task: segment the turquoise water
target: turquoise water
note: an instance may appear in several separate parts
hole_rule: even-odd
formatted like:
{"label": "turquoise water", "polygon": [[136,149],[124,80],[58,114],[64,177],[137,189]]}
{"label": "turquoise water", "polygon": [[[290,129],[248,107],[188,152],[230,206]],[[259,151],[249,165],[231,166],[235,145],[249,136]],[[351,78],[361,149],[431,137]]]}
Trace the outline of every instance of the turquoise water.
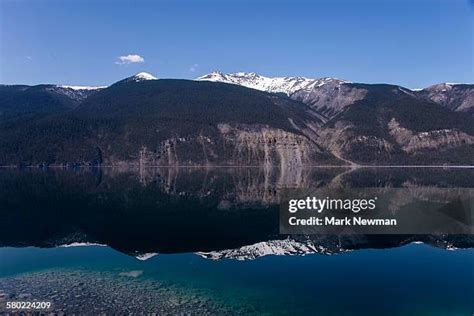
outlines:
{"label": "turquoise water", "polygon": [[109,271],[117,274],[128,271],[142,271],[137,280],[156,280],[175,286],[203,291],[217,301],[223,301],[231,305],[251,305],[253,310],[269,313],[311,314],[332,315],[471,315],[474,311],[474,249],[449,251],[420,244],[411,244],[402,247],[380,250],[361,250],[330,256],[323,255],[293,256],[269,256],[247,261],[226,260],[214,261],[191,254],[158,255],[145,261],[141,261],[106,247],[97,246],[43,249],[39,248],[0,248],[0,278],[43,270],[71,269],[84,271]]}

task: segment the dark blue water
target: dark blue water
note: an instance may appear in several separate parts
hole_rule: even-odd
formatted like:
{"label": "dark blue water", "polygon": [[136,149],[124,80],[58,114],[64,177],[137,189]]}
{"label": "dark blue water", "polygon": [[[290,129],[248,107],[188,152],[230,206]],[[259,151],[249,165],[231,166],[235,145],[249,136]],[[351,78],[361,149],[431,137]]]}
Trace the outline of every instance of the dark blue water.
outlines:
{"label": "dark blue water", "polygon": [[412,244],[397,248],[380,250],[361,250],[330,256],[316,254],[305,256],[270,256],[248,261],[225,260],[217,261],[202,258],[194,254],[159,255],[145,261],[141,261],[106,247],[95,246],[45,249],[33,248],[0,248],[0,277],[41,270],[70,269],[93,271],[109,271],[116,274],[126,271],[143,271],[137,280],[157,280],[180,287],[197,289],[206,293],[215,299],[237,307],[242,304],[252,305],[254,310],[271,313],[319,314],[324,315],[383,315],[471,315],[474,310],[474,250],[461,250],[449,251],[420,244]]}

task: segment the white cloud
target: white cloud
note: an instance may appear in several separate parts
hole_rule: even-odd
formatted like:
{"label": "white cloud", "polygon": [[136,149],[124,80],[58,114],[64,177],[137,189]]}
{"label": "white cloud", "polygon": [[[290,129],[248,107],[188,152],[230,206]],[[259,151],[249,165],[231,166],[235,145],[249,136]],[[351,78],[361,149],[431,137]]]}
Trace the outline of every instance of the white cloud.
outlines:
{"label": "white cloud", "polygon": [[135,54],[128,54],[130,55],[126,55],[117,57],[118,61],[114,62],[117,64],[121,65],[133,63],[142,63],[145,61],[143,57],[139,55]]}
{"label": "white cloud", "polygon": [[195,72],[197,69],[199,65],[197,64],[193,64],[189,69],[190,72]]}

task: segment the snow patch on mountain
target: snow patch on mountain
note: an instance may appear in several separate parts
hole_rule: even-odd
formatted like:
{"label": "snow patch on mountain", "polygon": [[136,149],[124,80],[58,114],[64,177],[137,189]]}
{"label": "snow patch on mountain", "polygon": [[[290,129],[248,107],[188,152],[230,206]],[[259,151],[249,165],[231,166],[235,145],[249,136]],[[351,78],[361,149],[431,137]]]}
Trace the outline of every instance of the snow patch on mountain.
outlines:
{"label": "snow patch on mountain", "polygon": [[106,86],[77,86],[65,85],[61,85],[57,87],[68,89],[77,90],[77,91],[86,90],[90,91],[103,89],[108,87]]}
{"label": "snow patch on mountain", "polygon": [[239,85],[258,90],[275,93],[284,93],[289,96],[296,92],[304,91],[309,92],[316,88],[321,87],[329,83],[334,83],[341,84],[350,82],[333,78],[328,78],[312,79],[298,76],[294,77],[268,77],[257,74],[254,72],[241,72],[226,74],[216,71],[200,77],[195,80],[203,81],[222,82],[232,84]]}
{"label": "snow patch on mountain", "polygon": [[77,102],[81,102],[89,96],[107,87],[78,86],[56,85],[52,85],[47,87],[47,90],[55,94],[63,95]]}
{"label": "snow patch on mountain", "polygon": [[86,247],[95,246],[99,246],[103,247],[108,245],[103,244],[88,242],[73,242],[68,244],[62,244],[55,247],[59,247],[62,248],[79,247]]}

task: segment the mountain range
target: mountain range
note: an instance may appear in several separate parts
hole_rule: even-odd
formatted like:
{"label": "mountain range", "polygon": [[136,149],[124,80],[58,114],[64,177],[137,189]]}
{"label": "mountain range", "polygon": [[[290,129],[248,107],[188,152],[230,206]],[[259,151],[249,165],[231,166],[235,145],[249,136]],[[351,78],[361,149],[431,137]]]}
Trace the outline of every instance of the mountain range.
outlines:
{"label": "mountain range", "polygon": [[[322,112],[326,112],[329,117],[336,115],[346,107],[364,98],[367,92],[362,88],[351,82],[334,78],[327,78],[311,79],[303,77],[267,77],[259,75],[253,72],[248,73],[244,72],[240,72],[232,74],[226,74],[216,71],[196,79],[215,82],[222,82],[244,86],[250,88],[273,93],[281,93],[295,100],[300,101]],[[474,85],[466,84],[442,83],[422,89],[410,89],[399,86],[400,90],[412,95],[426,100],[431,101],[455,111],[464,112],[474,114]]]}
{"label": "mountain range", "polygon": [[214,72],[193,80],[159,79],[147,73],[141,73],[105,87],[89,87],[46,85],[0,85],[0,165],[85,165],[194,166],[237,165],[294,167],[309,165],[435,165],[444,164],[474,165],[474,85],[443,83],[419,90],[414,90],[395,85],[354,83],[334,78],[311,79],[300,77],[266,77],[253,73],[226,74]]}

